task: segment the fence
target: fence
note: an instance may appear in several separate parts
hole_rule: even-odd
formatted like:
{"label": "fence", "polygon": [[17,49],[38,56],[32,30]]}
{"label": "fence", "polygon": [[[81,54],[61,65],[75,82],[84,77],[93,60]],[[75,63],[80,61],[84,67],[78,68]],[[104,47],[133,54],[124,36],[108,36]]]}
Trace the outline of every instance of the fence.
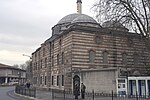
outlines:
{"label": "fence", "polygon": [[15,88],[15,93],[17,93],[23,95],[32,97],[36,97],[36,89],[34,88],[25,88],[27,87],[17,85]]}
{"label": "fence", "polygon": [[[91,92],[86,92],[85,96],[85,100],[150,100],[150,97],[145,95],[141,96],[137,95],[131,95],[133,96],[129,95],[120,95],[114,94],[113,90],[110,94],[104,93],[95,93],[94,90]],[[72,92],[73,91],[59,90],[53,90],[55,89],[51,90],[52,94],[52,100],[76,100],[78,99],[73,99],[75,98]],[[80,95],[78,100],[82,100],[81,99],[81,95]]]}

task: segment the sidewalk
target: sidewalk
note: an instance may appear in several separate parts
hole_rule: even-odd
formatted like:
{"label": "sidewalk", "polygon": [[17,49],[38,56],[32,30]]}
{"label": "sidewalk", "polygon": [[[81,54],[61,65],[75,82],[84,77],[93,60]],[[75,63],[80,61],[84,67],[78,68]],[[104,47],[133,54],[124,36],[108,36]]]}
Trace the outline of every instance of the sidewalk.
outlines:
{"label": "sidewalk", "polygon": [[[44,91],[38,90],[36,92],[36,96],[35,100],[52,100],[52,92],[50,91],[46,91],[42,90]],[[74,96],[71,94],[65,94],[66,98],[67,96],[66,100],[76,100],[78,99],[74,99]],[[64,99],[64,95],[62,94],[57,93],[59,94],[57,94],[56,92],[55,96],[56,94],[58,99],[55,98],[54,100],[63,100]],[[87,97],[88,98],[84,99],[85,100],[93,100],[91,98]],[[83,100],[83,99],[80,98],[80,95],[78,100]],[[95,100],[97,100],[96,98]]]}
{"label": "sidewalk", "polygon": [[[52,100],[52,95],[52,92],[50,91],[45,91],[38,90],[37,89],[36,96],[35,100]],[[81,96],[78,97],[78,99],[74,99],[74,96],[71,94],[65,94],[65,98],[66,96],[65,100],[89,100],[93,100],[92,96],[86,96],[85,99],[81,99]],[[64,95],[60,93],[55,93],[55,96],[57,96],[57,99],[56,98],[54,99],[53,100],[64,100]],[[111,100],[111,97],[97,97],[95,96],[94,100]],[[114,97],[114,100],[128,100],[126,99],[115,99]],[[134,100],[133,98],[132,100]]]}
{"label": "sidewalk", "polygon": [[52,92],[48,91],[43,91],[45,90],[41,91],[43,90],[37,90],[36,93],[36,99],[34,100],[52,100]]}

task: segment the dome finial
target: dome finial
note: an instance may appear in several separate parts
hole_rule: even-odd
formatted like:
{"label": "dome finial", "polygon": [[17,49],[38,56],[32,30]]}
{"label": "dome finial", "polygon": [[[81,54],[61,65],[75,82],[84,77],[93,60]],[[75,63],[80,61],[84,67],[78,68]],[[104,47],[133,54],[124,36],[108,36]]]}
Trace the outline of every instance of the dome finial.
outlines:
{"label": "dome finial", "polygon": [[81,0],[77,0],[77,13],[81,14],[82,12],[82,1]]}
{"label": "dome finial", "polygon": [[82,1],[81,0],[77,0],[77,4],[78,2],[82,3]]}

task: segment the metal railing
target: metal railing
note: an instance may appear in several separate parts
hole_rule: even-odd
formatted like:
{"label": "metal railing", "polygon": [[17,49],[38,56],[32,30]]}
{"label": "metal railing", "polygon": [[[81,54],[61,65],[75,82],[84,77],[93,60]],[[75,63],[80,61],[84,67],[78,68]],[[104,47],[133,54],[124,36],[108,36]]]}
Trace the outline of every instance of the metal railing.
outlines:
{"label": "metal railing", "polygon": [[36,97],[36,88],[26,88],[25,86],[21,86],[17,85],[15,88],[15,93],[20,94],[25,96]]}
{"label": "metal railing", "polygon": [[[138,96],[140,95],[135,94],[137,95],[124,95],[114,94],[114,93],[112,90],[111,93],[98,93],[94,92],[94,90],[90,92],[86,92],[85,96],[85,100],[150,100],[150,96],[144,95]],[[55,99],[60,100],[81,100],[81,94],[78,99],[75,99],[75,97],[72,92],[73,91],[59,90],[55,90],[53,89],[51,90],[52,94],[52,100],[57,100]]]}

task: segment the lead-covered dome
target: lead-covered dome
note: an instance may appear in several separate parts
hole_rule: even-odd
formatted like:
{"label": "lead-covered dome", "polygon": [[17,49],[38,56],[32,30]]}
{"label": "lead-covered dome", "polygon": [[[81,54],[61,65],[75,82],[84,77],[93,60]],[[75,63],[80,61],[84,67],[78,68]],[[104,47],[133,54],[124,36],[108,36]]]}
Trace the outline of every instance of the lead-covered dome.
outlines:
{"label": "lead-covered dome", "polygon": [[93,18],[89,16],[84,14],[80,14],[74,13],[75,14],[70,14],[62,18],[57,24],[73,23],[82,22],[91,23],[96,23],[97,25],[97,23]]}
{"label": "lead-covered dome", "polygon": [[99,28],[101,26],[95,21],[97,20],[95,20],[91,17],[87,15],[83,14],[73,13],[75,14],[70,14],[62,18],[52,29],[52,35],[58,34],[62,34],[63,32],[64,31],[65,31],[72,27],[76,25],[87,27],[95,27]]}

